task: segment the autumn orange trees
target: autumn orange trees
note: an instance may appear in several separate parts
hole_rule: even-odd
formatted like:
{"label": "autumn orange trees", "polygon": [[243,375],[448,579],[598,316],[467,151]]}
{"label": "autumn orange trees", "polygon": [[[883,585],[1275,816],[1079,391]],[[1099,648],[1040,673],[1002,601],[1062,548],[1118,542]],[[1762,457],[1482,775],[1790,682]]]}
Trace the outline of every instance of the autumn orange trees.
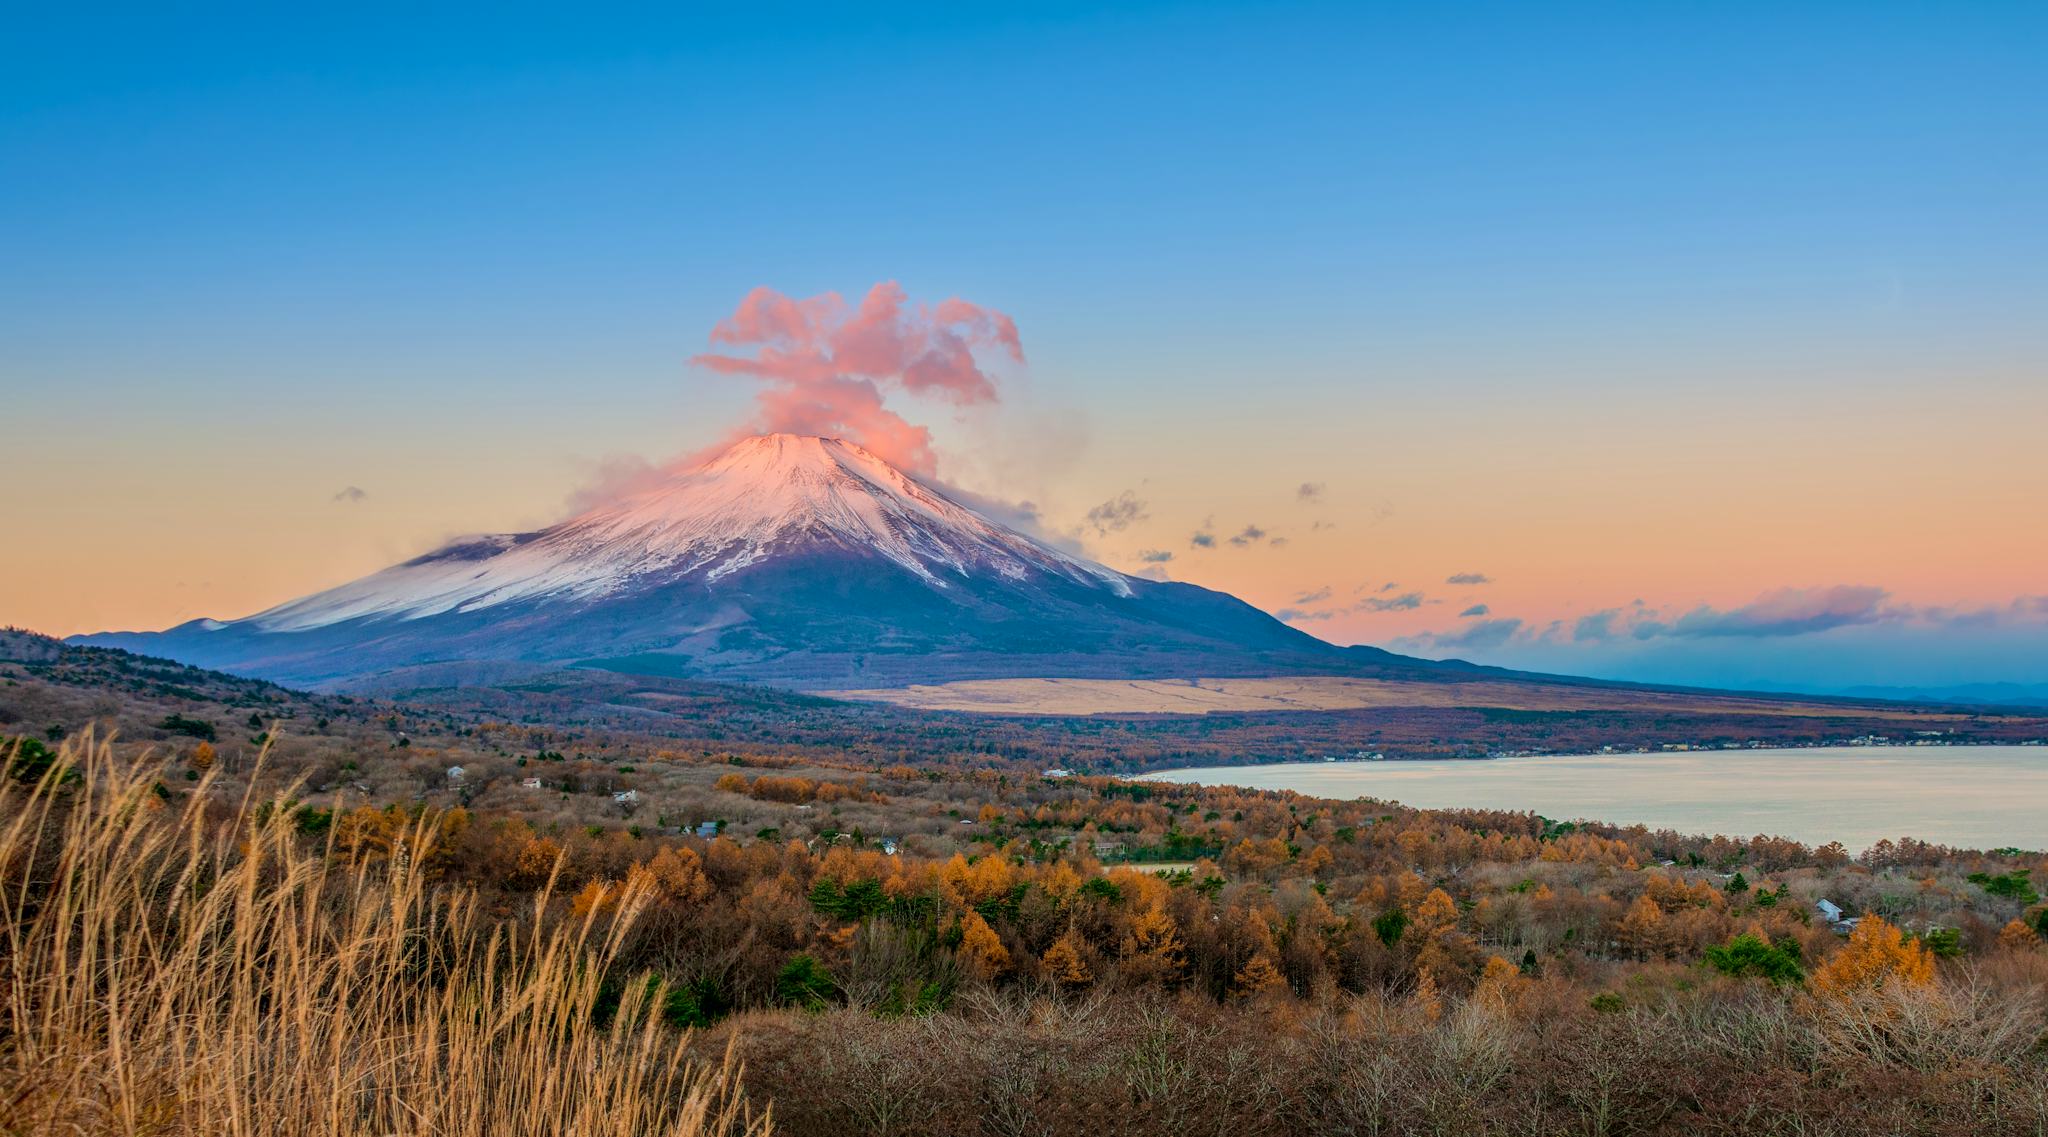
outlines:
{"label": "autumn orange trees", "polygon": [[1002,940],[978,912],[970,909],[961,914],[961,942],[956,954],[966,968],[977,978],[986,981],[996,980],[1010,969],[1011,961],[1009,953]]}
{"label": "autumn orange trees", "polygon": [[2042,945],[2042,938],[2035,930],[2020,919],[2015,919],[2008,922],[2001,930],[1998,940],[2001,949],[2014,952],[2034,950]]}
{"label": "autumn orange trees", "polygon": [[1063,988],[1072,989],[1087,985],[1094,979],[1093,970],[1086,961],[1085,944],[1070,927],[1067,932],[1059,937],[1046,951],[1041,960],[1041,966],[1047,977]]}
{"label": "autumn orange trees", "polygon": [[1136,982],[1166,984],[1177,980],[1186,961],[1177,926],[1163,904],[1155,901],[1134,914],[1122,946],[1121,965],[1127,975]]}
{"label": "autumn orange trees", "polygon": [[1934,958],[1925,945],[1906,936],[1900,929],[1875,916],[1867,915],[1860,920],[1845,945],[1812,973],[1812,984],[1817,992],[1838,994],[1887,986],[1924,987],[1935,981]]}

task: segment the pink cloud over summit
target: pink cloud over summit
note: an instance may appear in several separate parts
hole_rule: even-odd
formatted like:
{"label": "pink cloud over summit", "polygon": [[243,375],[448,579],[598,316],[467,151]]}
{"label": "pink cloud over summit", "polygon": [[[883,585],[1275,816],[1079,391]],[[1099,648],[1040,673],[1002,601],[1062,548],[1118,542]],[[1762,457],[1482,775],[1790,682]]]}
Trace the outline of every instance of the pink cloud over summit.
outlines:
{"label": "pink cloud over summit", "polygon": [[691,363],[722,374],[748,376],[763,382],[751,431],[780,431],[848,437],[914,473],[932,477],[937,469],[929,431],[885,404],[891,393],[936,399],[960,408],[999,402],[998,382],[981,361],[992,353],[1022,365],[1025,358],[1016,325],[1008,315],[955,297],[931,305],[913,304],[900,284],[890,281],[877,284],[851,309],[837,292],[797,300],[764,286],[755,288],[710,333],[711,344],[754,351],[751,355],[709,352],[692,357]]}

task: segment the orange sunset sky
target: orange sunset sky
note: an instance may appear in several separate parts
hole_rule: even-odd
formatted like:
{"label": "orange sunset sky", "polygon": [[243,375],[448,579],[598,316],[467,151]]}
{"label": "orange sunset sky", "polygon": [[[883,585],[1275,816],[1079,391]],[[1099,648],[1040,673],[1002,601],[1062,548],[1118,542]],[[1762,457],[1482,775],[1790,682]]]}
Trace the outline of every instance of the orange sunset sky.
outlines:
{"label": "orange sunset sky", "polygon": [[[1304,5],[946,19],[903,31],[842,13],[793,29],[709,16],[658,40],[573,25],[502,40],[424,19],[402,31],[342,20],[311,37],[171,22],[102,40],[47,39],[0,83],[0,406],[11,456],[0,500],[13,551],[0,562],[0,621],[60,635],[244,615],[416,555],[458,534],[542,527],[620,471],[697,452],[754,424],[849,434],[928,429],[931,477],[1035,512],[1040,532],[1118,567],[1225,589],[1332,641],[1609,677],[1822,690],[2048,680],[2048,103],[2041,86],[2039,13],[1934,22],[1931,12],[1776,13],[1768,37],[1740,16]],[[891,281],[905,313],[944,313],[985,386],[851,361],[859,344],[826,340]],[[812,341],[729,335],[751,295],[821,319],[816,359],[762,363]],[[857,372],[870,405],[820,400],[821,385]],[[1548,46],[1569,44],[1582,67],[1541,67]]]}

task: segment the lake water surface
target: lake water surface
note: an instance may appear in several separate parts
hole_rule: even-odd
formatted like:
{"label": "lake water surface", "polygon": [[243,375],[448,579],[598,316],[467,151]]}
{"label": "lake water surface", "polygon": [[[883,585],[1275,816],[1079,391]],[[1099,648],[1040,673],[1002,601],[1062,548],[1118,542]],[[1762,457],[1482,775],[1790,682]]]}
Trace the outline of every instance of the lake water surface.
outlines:
{"label": "lake water surface", "polygon": [[1477,760],[1346,762],[1184,769],[1148,775],[1156,780],[1291,790],[1329,799],[1377,798],[1422,808],[1484,808],[1532,811],[1556,820],[1588,819],[1745,838],[1759,834],[1787,837],[1815,845],[1838,840],[1854,854],[1882,839],[1909,836],[1959,847],[2048,849],[2048,747],[1971,746],[1777,749],[1584,756],[1546,756]]}

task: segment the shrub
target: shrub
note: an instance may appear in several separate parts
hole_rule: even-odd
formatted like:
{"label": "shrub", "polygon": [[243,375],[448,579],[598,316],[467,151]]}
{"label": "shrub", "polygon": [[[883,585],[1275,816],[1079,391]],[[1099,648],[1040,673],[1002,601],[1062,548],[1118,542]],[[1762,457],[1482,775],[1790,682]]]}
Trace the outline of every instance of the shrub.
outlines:
{"label": "shrub", "polygon": [[1082,895],[1101,899],[1112,905],[1121,903],[1123,896],[1122,888],[1106,878],[1100,876],[1091,878],[1082,885],[1079,891]]}
{"label": "shrub", "polygon": [[1796,943],[1785,941],[1773,946],[1758,935],[1745,933],[1736,936],[1725,945],[1708,948],[1705,953],[1706,964],[1723,973],[1737,977],[1751,976],[1764,978],[1775,984],[1793,984],[1803,982],[1805,975]]}
{"label": "shrub", "polygon": [[837,987],[829,973],[809,953],[800,953],[790,959],[777,976],[776,986],[777,996],[782,1002],[809,1010],[822,1010],[836,993]]}
{"label": "shrub", "polygon": [[211,722],[200,719],[187,717],[178,713],[172,713],[159,723],[159,728],[172,733],[188,736],[210,742],[217,739],[217,731]]}
{"label": "shrub", "polygon": [[23,783],[33,784],[41,780],[56,762],[58,753],[33,737],[24,737],[0,743],[0,748],[8,752],[7,771],[10,776]]}
{"label": "shrub", "polygon": [[1994,875],[1981,872],[1971,874],[1966,878],[1971,882],[1979,885],[1988,895],[2016,900],[2025,906],[2040,900],[2030,880],[2030,870],[2018,869],[2007,873]]}
{"label": "shrub", "polygon": [[1935,928],[1918,938],[1937,958],[1958,958],[1963,952],[1961,931],[1956,928]]}

